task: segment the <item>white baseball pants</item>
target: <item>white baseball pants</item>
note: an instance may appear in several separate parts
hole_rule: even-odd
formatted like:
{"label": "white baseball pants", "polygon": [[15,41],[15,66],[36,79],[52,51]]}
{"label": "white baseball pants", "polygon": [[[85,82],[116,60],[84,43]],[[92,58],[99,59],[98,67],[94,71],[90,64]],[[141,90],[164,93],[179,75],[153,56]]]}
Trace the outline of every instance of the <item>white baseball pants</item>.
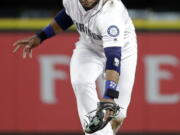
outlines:
{"label": "white baseball pants", "polygon": [[[85,47],[76,47],[76,48],[73,53],[70,65],[70,69],[71,81],[74,92],[76,97],[78,110],[79,115],[82,126],[84,129],[84,120],[87,119],[85,115],[89,112],[97,108],[97,102],[99,102],[99,98],[96,89],[96,79],[104,73],[105,63],[106,59],[98,54],[98,53],[92,50]],[[119,84],[118,84],[119,98],[115,100],[118,105],[122,108],[119,115],[120,118],[125,118],[127,114],[127,110],[130,102],[132,90],[134,82],[136,66],[137,58],[137,47],[135,42],[133,47],[122,50],[121,69]],[[113,132],[110,124],[108,124],[105,128],[97,132],[92,134],[93,135],[113,135]]]}

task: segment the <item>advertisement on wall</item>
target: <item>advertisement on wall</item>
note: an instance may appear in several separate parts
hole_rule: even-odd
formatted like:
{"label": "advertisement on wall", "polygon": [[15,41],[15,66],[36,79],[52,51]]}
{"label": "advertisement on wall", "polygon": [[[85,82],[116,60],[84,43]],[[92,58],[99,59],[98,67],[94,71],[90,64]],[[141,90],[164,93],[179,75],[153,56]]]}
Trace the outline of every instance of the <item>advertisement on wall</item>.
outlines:
{"label": "advertisement on wall", "polygon": [[[20,51],[16,54],[11,53],[13,49],[12,44],[17,40],[31,35],[31,33],[8,33],[0,35],[0,42],[1,46],[0,55],[1,66],[0,75],[0,131],[5,132],[7,131],[16,132],[82,132],[81,126],[78,116],[75,97],[70,82],[69,65],[73,51],[75,47],[74,43],[78,40],[78,35],[74,33],[67,33],[61,34],[44,42],[40,47],[33,50],[33,59],[22,59],[22,51]],[[180,132],[180,79],[180,51],[179,40],[180,34],[176,33],[138,33],[138,63],[135,83],[130,106],[129,105],[128,116],[121,130],[123,132]]]}

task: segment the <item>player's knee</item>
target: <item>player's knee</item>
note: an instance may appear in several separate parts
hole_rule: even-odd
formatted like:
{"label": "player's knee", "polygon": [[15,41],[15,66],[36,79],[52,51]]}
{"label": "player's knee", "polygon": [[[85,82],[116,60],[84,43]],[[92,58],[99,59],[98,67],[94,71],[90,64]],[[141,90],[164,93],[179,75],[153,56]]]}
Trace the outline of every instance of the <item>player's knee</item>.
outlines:
{"label": "player's knee", "polygon": [[73,89],[74,89],[75,95],[77,93],[81,93],[81,94],[89,91],[90,90],[95,89],[95,82],[90,82],[82,80],[73,80],[75,81],[71,81]]}
{"label": "player's knee", "polygon": [[84,87],[90,85],[94,85],[94,82],[83,80],[79,79],[81,80],[77,79],[75,80],[71,80],[71,82],[72,86],[79,87]]}
{"label": "player's knee", "polygon": [[124,118],[123,119],[121,118],[113,120],[111,122],[112,129],[115,131],[117,131],[121,126],[123,124]]}

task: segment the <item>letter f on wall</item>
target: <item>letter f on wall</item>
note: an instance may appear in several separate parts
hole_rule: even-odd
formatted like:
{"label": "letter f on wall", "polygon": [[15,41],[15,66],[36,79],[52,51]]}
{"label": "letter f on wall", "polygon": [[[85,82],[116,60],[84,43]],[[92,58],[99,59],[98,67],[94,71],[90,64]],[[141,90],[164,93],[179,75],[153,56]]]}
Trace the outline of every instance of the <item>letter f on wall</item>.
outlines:
{"label": "letter f on wall", "polygon": [[51,55],[48,55],[44,56],[40,56],[39,59],[40,64],[40,68],[41,78],[40,76],[41,84],[40,82],[41,88],[41,94],[40,92],[41,100],[42,102],[48,104],[54,104],[58,101],[57,100],[55,93],[55,80],[59,79],[60,80],[66,80],[68,75],[65,71],[61,70],[59,70],[55,69],[55,65],[69,65],[70,59],[68,56],[61,55],[57,55],[49,56]]}

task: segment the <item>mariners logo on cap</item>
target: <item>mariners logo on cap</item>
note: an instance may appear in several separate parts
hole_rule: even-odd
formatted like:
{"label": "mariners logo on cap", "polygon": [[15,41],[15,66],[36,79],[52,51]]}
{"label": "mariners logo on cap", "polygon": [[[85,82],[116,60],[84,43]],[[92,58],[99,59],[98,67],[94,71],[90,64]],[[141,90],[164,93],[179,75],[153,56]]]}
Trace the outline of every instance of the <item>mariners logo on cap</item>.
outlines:
{"label": "mariners logo on cap", "polygon": [[110,36],[113,37],[117,37],[118,36],[120,32],[118,27],[114,25],[111,25],[108,29],[107,31]]}

